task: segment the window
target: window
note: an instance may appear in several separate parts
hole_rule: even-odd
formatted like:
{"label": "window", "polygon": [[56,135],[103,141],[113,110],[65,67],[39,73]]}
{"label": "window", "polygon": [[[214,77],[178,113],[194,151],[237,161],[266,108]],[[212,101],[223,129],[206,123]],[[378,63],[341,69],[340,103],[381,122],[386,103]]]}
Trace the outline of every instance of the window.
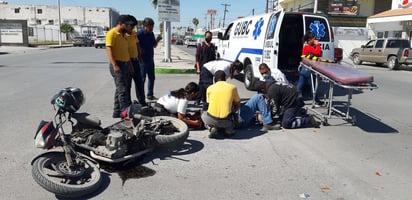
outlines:
{"label": "window", "polygon": [[369,42],[365,45],[365,48],[373,48],[376,42],[376,40],[373,40]]}
{"label": "window", "polygon": [[37,19],[36,22],[37,25],[41,25],[41,20]]}
{"label": "window", "polygon": [[401,38],[402,34],[402,31],[394,31],[393,34],[395,38]]}
{"label": "window", "polygon": [[388,38],[389,32],[390,31],[385,31],[384,34],[384,38]]}
{"label": "window", "polygon": [[37,14],[42,14],[42,9],[37,9]]}
{"label": "window", "polygon": [[15,8],[14,11],[14,13],[20,13],[20,8]]}
{"label": "window", "polygon": [[382,48],[383,46],[384,40],[377,40],[375,47],[376,48]]}
{"label": "window", "polygon": [[378,32],[377,34],[377,38],[383,38],[383,32]]}
{"label": "window", "polygon": [[54,23],[54,20],[48,20],[48,24],[51,25],[55,24]]}

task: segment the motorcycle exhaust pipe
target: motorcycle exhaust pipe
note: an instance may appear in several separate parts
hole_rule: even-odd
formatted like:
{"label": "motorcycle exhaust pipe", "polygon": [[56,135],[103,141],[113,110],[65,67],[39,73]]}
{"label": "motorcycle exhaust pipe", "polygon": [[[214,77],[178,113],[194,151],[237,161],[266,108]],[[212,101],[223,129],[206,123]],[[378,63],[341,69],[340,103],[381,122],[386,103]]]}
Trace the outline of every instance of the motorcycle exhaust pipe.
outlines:
{"label": "motorcycle exhaust pipe", "polygon": [[140,114],[134,114],[133,116],[134,118],[139,120],[144,119],[144,120],[153,121],[153,117],[147,116]]}
{"label": "motorcycle exhaust pipe", "polygon": [[97,155],[92,151],[90,151],[90,156],[95,159],[110,163],[117,163],[129,160],[145,154],[152,151],[155,148],[148,148],[150,149],[146,149],[133,154],[127,155],[123,157],[115,159],[112,159],[98,155]]}

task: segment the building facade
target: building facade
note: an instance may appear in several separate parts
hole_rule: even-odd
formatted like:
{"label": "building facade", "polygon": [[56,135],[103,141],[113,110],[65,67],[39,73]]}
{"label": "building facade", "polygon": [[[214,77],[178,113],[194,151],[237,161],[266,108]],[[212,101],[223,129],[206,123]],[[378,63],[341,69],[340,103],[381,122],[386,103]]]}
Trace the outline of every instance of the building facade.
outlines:
{"label": "building facade", "polygon": [[393,0],[391,9],[368,17],[367,24],[367,28],[369,31],[369,35],[373,38],[383,38],[394,37],[398,38],[409,39],[412,43],[412,0]]}
{"label": "building facade", "polygon": [[[27,24],[29,28],[29,41],[56,41],[59,33],[59,11],[60,9],[61,24],[70,24],[74,29],[74,36],[78,35],[91,37],[104,33],[102,32],[114,26],[119,15],[119,12],[112,8],[104,7],[91,7],[69,6],[62,6],[62,7],[47,5],[11,5],[4,1],[0,1],[0,19],[15,20],[27,20]],[[63,35],[63,40],[66,39]]]}

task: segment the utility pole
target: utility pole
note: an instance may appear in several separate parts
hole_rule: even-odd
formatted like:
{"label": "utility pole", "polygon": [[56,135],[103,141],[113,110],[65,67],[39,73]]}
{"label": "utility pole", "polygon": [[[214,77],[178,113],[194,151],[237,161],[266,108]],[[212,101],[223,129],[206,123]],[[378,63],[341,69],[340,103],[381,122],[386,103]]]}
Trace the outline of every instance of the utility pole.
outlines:
{"label": "utility pole", "polygon": [[269,2],[268,1],[270,0],[266,0],[265,13],[268,13],[268,4]]}
{"label": "utility pole", "polygon": [[210,26],[209,30],[212,30],[213,29],[214,19],[214,14],[215,16],[217,11],[213,9],[209,9],[207,12],[210,16]]}
{"label": "utility pole", "polygon": [[[59,46],[62,46],[61,30],[61,17],[60,4],[60,0],[58,0],[58,19],[59,17],[58,21],[59,19],[58,27],[59,25],[58,30],[58,34]],[[53,36],[53,33],[52,34]]]}
{"label": "utility pole", "polygon": [[227,7],[231,5],[229,4],[220,4],[223,5],[225,7],[224,12],[223,23],[223,27],[225,27],[225,23],[226,13],[228,12]]}

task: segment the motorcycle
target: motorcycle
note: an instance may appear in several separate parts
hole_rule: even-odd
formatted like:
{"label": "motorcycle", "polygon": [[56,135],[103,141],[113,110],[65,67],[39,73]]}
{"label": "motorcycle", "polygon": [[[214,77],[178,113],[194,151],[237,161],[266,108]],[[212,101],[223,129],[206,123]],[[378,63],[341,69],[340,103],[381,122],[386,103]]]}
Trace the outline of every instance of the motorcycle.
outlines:
{"label": "motorcycle", "polygon": [[[153,109],[134,105],[134,109],[128,110],[130,118],[125,119],[103,128],[100,121],[86,113],[76,113],[85,100],[82,91],[78,88],[65,88],[52,98],[52,103],[57,111],[53,121],[41,121],[34,137],[36,147],[48,150],[35,157],[31,162],[33,179],[43,188],[59,196],[75,198],[94,192],[100,187],[101,182],[100,163],[111,164],[116,164],[130,161],[159,147],[174,147],[184,142],[189,134],[187,125],[182,121],[176,118],[168,116],[146,116],[145,111]],[[63,126],[70,122],[70,127]]]}

